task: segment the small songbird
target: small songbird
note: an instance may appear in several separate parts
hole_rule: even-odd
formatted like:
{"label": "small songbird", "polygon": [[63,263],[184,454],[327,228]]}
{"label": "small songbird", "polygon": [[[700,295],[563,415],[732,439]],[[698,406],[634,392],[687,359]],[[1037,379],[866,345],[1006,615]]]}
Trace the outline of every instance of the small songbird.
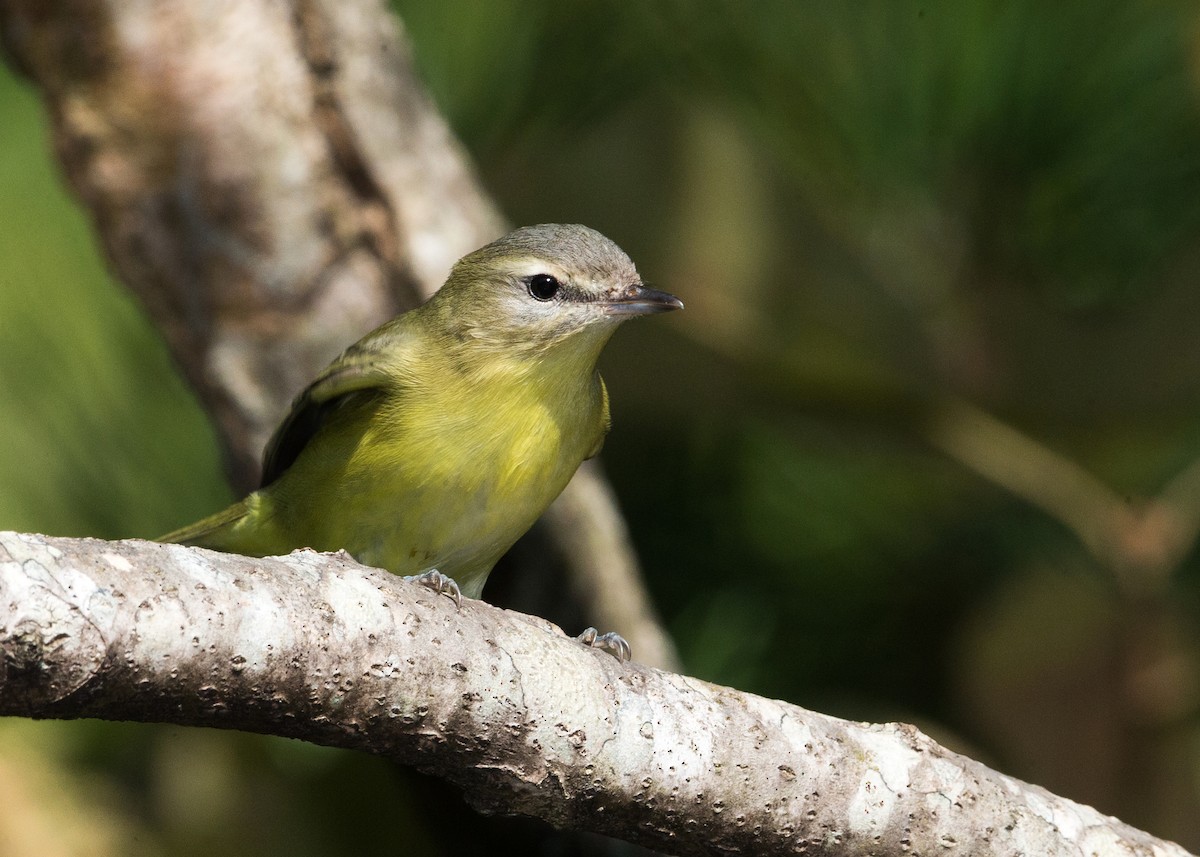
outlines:
{"label": "small songbird", "polygon": [[610,423],[607,390],[596,368],[600,352],[619,324],[632,317],[682,308],[677,297],[644,286],[630,258],[610,240],[585,226],[548,224],[522,228],[460,259],[439,291],[424,304],[389,321],[346,350],[301,393],[266,448],[261,488],[223,511],[160,539],[253,556],[285,554],[302,546],[324,551],[344,549],[362,563],[412,577],[454,597],[478,597],[493,566],[562,491],[582,461],[599,452]]}

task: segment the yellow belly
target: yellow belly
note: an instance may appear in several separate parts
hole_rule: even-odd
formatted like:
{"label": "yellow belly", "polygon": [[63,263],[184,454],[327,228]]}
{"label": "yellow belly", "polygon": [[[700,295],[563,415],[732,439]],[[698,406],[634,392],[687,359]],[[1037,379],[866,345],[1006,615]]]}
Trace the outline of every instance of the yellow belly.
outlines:
{"label": "yellow belly", "polygon": [[505,395],[491,408],[459,408],[456,401],[425,396],[426,407],[415,413],[404,408],[404,400],[376,405],[368,412],[327,427],[278,481],[252,497],[254,553],[283,553],[302,545],[321,550],[345,549],[364,563],[407,575],[435,568],[455,579],[466,596],[477,598],[493,565],[532,524],[565,486],[582,460],[592,452],[605,432],[602,396],[589,389],[567,404],[537,396]]}

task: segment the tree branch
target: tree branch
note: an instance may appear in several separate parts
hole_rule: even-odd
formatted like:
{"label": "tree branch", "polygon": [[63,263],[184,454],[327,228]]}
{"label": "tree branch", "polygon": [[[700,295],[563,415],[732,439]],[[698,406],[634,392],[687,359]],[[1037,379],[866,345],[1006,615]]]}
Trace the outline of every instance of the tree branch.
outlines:
{"label": "tree branch", "polygon": [[259,453],[294,394],[344,346],[439,287],[454,259],[501,234],[504,224],[479,187],[462,152],[415,77],[405,44],[382,3],[315,0],[131,4],[109,0],[0,0],[0,21],[8,54],[41,90],[53,122],[56,147],[72,188],[90,211],[111,264],[163,332],[179,364],[218,424],[235,486],[246,491],[257,483]]}
{"label": "tree branch", "polygon": [[581,646],[544,621],[470,600],[457,611],[450,600],[344,557],[303,551],[284,558],[254,559],[139,541],[112,542],[0,533],[0,714],[47,718],[91,717],[211,726],[287,736],[386,756],[454,781],[482,811],[527,814],[560,826],[601,832],[678,854],[894,854],[1183,855],[1183,849],[954,754],[909,726],[856,724],[633,663]]}

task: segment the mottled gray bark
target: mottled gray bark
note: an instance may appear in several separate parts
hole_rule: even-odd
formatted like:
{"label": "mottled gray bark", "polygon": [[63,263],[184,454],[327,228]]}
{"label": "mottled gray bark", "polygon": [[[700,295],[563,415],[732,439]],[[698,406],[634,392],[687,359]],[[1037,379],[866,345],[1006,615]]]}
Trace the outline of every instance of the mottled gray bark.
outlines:
{"label": "mottled gray bark", "polygon": [[438,288],[453,260],[504,232],[503,222],[480,188],[465,158],[417,80],[395,22],[381,3],[251,0],[180,3],[167,0],[2,0],[0,18],[8,54],[42,92],[53,123],[55,145],[71,185],[94,218],[98,235],[119,278],[139,296],[219,426],[238,487],[254,487],[262,447],[293,396],[326,362],[361,335]]}
{"label": "mottled gray bark", "polygon": [[0,533],[0,714],[47,718],[93,717],[236,728],[367,751],[421,768],[463,786],[468,798],[484,811],[533,815],[559,826],[601,832],[676,854],[969,855],[1184,855],[1183,849],[946,750],[910,726],[853,723],[614,658],[574,642],[545,621],[468,600],[460,610],[447,598],[340,556],[301,552],[286,558],[251,559],[174,546]]}

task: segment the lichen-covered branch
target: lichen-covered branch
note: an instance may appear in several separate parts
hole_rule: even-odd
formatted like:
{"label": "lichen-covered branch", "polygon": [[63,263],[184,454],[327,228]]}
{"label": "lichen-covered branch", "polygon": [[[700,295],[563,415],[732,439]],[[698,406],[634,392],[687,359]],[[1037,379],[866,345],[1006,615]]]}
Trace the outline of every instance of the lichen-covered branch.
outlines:
{"label": "lichen-covered branch", "polygon": [[[256,487],[261,450],[293,396],[337,353],[377,325],[436,290],[457,258],[504,233],[504,221],[476,178],[467,157],[417,77],[400,23],[381,0],[213,0],[209,2],[94,0],[0,0],[0,31],[6,56],[40,89],[52,121],[55,146],[70,184],[92,217],[116,275],[141,299],[217,426],[233,484],[242,491]],[[590,622],[623,633],[644,656],[672,665],[674,651],[657,622],[627,540],[607,555],[579,553],[609,546],[623,531],[609,525],[620,517],[609,493],[590,490],[593,473],[565,491],[565,506],[583,539],[550,527],[580,592],[608,592],[609,598],[586,605]],[[607,572],[604,588],[585,577],[599,567]],[[641,620],[634,628],[622,624],[631,613]]]}
{"label": "lichen-covered branch", "polygon": [[286,736],[379,754],[454,781],[482,811],[533,815],[559,826],[602,832],[676,854],[900,854],[1183,855],[1184,850],[946,750],[910,726],[856,724],[615,658],[572,641],[547,622],[470,600],[457,610],[449,599],[341,556],[303,552],[284,558],[254,559],[139,541],[112,542],[0,533],[0,714],[44,718],[92,717],[225,727]]}

